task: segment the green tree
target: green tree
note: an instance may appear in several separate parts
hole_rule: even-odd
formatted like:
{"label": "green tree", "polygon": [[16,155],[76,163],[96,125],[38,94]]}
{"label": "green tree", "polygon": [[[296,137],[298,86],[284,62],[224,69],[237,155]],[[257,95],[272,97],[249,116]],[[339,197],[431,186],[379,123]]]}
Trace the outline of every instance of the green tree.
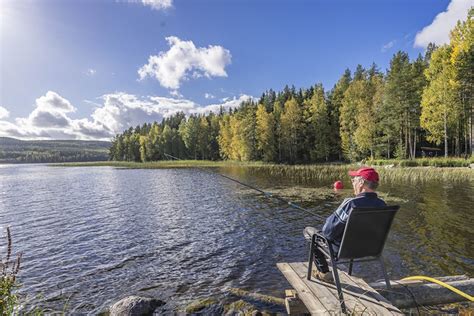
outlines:
{"label": "green tree", "polygon": [[[400,158],[406,158],[407,156],[409,134],[408,129],[410,118],[411,94],[412,89],[411,72],[411,67],[408,54],[399,50],[391,59],[386,81],[384,106],[382,110],[385,118],[383,124],[384,128],[384,132],[387,136],[388,146],[389,148],[391,142],[397,141],[396,156]],[[390,157],[390,150],[388,149],[388,157]]]}
{"label": "green tree", "polygon": [[[474,146],[473,131],[474,97],[474,11],[474,7],[470,8],[466,21],[458,21],[456,27],[450,32],[450,45],[452,48],[450,59],[454,68],[455,76],[458,86],[460,99],[462,110],[459,125],[459,136],[464,138],[464,152],[472,155]],[[456,145],[458,155],[460,150],[460,145]]]}
{"label": "green tree", "polygon": [[283,153],[282,140],[281,117],[283,112],[283,108],[280,102],[281,101],[275,101],[274,105],[273,106],[273,113],[275,121],[275,139],[277,158],[276,156],[277,162],[282,162]]}
{"label": "green tree", "polygon": [[318,160],[323,159],[327,161],[329,159],[330,149],[330,124],[328,112],[328,108],[326,100],[323,86],[320,84],[315,86],[314,91],[309,104],[309,124],[311,128],[310,130],[314,133],[314,142],[310,151],[311,157],[314,160]]}
{"label": "green tree", "polygon": [[371,158],[374,158],[375,147],[378,141],[377,132],[378,121],[377,120],[377,109],[381,107],[383,91],[384,88],[383,77],[374,64],[369,71],[367,80],[359,80],[364,85],[360,86],[363,90],[357,103],[356,120],[356,128],[354,134],[354,141],[357,147],[357,151],[363,155],[365,155],[369,151]]}
{"label": "green tree", "polygon": [[147,153],[147,149],[148,137],[146,136],[141,135],[139,136],[140,150],[140,158],[141,162],[144,162],[149,161],[149,154]]}
{"label": "green tree", "polygon": [[352,80],[350,70],[346,69],[342,77],[338,81],[331,91],[328,97],[328,104],[330,120],[330,135],[331,153],[337,156],[341,161],[342,157],[341,141],[340,130],[340,110],[342,106],[342,102],[344,97],[344,94]]}
{"label": "green tree", "polygon": [[216,160],[220,159],[219,147],[218,138],[220,131],[220,124],[221,116],[218,116],[211,112],[208,118],[210,122],[209,126],[210,128],[210,142],[209,147],[210,151],[209,158],[212,160]]}
{"label": "green tree", "polygon": [[192,115],[186,121],[182,120],[179,126],[179,134],[184,142],[184,143],[190,154],[193,159],[198,159],[198,148],[199,124],[199,118]]}
{"label": "green tree", "polygon": [[301,136],[300,134],[303,127],[303,117],[301,109],[297,102],[295,98],[291,98],[285,102],[284,112],[281,116],[281,138],[285,160],[290,163],[294,163],[298,161],[298,152],[300,148],[301,140]]}
{"label": "green tree", "polygon": [[450,56],[452,49],[449,45],[444,45],[432,53],[430,64],[425,73],[429,83],[424,90],[422,98],[421,126],[428,131],[427,139],[439,145],[444,139],[445,157],[448,157],[448,140],[449,134],[459,117],[459,112],[460,104],[458,96],[458,87],[455,78],[455,70],[450,61]]}
{"label": "green tree", "polygon": [[224,159],[233,159],[232,154],[232,138],[233,138],[231,126],[230,121],[231,116],[229,114],[225,114],[222,119],[219,123],[219,131],[218,140],[220,156]]}
{"label": "green tree", "polygon": [[199,118],[198,119],[198,128],[197,133],[198,131],[197,140],[197,151],[198,151],[200,155],[200,159],[209,159],[210,149],[210,127],[208,121],[204,115]]}
{"label": "green tree", "polygon": [[357,122],[358,110],[366,105],[367,102],[366,97],[366,85],[365,78],[359,76],[357,80],[353,80],[345,92],[340,111],[340,127],[341,145],[344,157],[351,161],[355,161],[359,158],[359,154],[356,142],[354,136],[357,129]]}
{"label": "green tree", "polygon": [[152,125],[149,132],[146,143],[146,152],[147,158],[148,160],[153,161],[158,160],[162,158],[161,134],[161,129],[159,125],[155,121]]}
{"label": "green tree", "polygon": [[269,162],[274,160],[275,156],[275,139],[274,135],[275,123],[273,113],[267,113],[266,108],[263,104],[259,104],[257,108],[256,117],[256,130],[257,148],[259,152],[259,157],[261,157],[264,161]]}

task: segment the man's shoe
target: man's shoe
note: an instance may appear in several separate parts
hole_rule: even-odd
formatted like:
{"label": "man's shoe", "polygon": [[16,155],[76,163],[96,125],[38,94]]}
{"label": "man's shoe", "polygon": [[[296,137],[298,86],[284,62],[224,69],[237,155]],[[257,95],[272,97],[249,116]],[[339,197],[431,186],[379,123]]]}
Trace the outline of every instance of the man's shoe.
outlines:
{"label": "man's shoe", "polygon": [[333,283],[333,276],[331,271],[324,273],[317,270],[315,271],[313,269],[313,273],[316,272],[317,273],[313,274],[314,277],[324,282],[331,283]]}

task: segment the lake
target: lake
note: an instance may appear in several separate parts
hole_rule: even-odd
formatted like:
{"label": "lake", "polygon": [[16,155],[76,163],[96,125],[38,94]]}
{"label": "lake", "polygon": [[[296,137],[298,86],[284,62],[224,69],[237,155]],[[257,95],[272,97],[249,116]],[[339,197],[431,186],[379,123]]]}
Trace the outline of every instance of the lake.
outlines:
{"label": "lake", "polygon": [[[313,216],[261,195],[215,174],[197,169],[121,169],[110,167],[88,167],[72,168],[41,165],[0,165],[0,225],[4,235],[6,225],[11,227],[13,238],[13,253],[23,252],[22,268],[20,273],[21,293],[30,307],[39,306],[47,311],[66,311],[73,314],[96,313],[103,311],[112,303],[130,294],[153,296],[168,302],[161,311],[175,310],[197,299],[211,296],[224,299],[229,297],[229,289],[234,288],[281,297],[289,286],[276,267],[277,262],[303,261],[307,259],[307,248],[302,233],[305,226],[322,226],[322,222]],[[461,274],[474,274],[474,248],[471,241],[474,231],[474,182],[435,181],[412,184],[386,182],[382,181],[379,191],[388,202],[402,206],[396,217],[384,251],[386,265],[392,279],[413,275],[435,276]],[[306,191],[305,197],[293,196],[296,201],[321,216],[328,216],[351,190],[345,190],[342,195],[331,194],[332,178],[313,181],[300,181],[265,175],[244,167],[221,167],[214,170],[270,191],[293,195],[301,189]],[[354,273],[371,281],[381,278],[377,263],[355,265]],[[265,306],[268,311],[285,311],[281,306]],[[0,255],[5,256],[5,239],[1,239]],[[348,177],[344,181],[347,188],[350,184]]]}

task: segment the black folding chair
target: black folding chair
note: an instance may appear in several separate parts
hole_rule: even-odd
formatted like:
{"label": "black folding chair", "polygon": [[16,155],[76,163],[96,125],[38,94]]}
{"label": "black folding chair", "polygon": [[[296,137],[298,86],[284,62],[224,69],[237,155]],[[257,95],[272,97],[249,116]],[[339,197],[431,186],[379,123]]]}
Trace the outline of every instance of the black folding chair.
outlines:
{"label": "black folding chair", "polygon": [[390,283],[381,254],[394,217],[400,206],[387,206],[378,208],[354,208],[348,218],[339,250],[337,254],[335,254],[331,243],[321,234],[317,232],[312,235],[310,249],[307,280],[311,280],[311,276],[315,247],[318,247],[331,262],[333,278],[336,285],[342,312],[346,314],[346,309],[338,273],[337,266],[344,263],[349,263],[348,274],[351,275],[354,262],[374,261],[379,261],[386,284],[388,290],[390,287]]}

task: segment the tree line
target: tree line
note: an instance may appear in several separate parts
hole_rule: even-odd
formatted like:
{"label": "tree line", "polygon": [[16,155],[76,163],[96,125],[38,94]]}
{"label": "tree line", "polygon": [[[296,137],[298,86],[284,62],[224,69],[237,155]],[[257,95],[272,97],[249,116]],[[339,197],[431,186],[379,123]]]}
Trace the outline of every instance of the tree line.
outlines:
{"label": "tree line", "polygon": [[110,160],[149,161],[165,159],[165,153],[185,159],[205,159],[214,160],[225,159],[246,161],[255,160],[280,163],[304,163],[342,160],[355,161],[368,158],[413,158],[426,154],[424,149],[441,146],[445,156],[471,156],[473,151],[474,9],[470,9],[467,21],[457,23],[450,36],[450,43],[439,47],[430,44],[425,53],[412,61],[406,52],[400,51],[393,55],[388,70],[384,73],[373,63],[367,70],[359,64],[353,73],[347,68],[334,87],[327,92],[320,83],[304,90],[286,86],[281,92],[270,90],[263,93],[259,100],[248,100],[235,109],[214,113],[186,116],[180,112],[159,122],[147,123],[127,130],[113,139],[109,155]]}
{"label": "tree line", "polygon": [[108,157],[110,142],[96,141],[60,140],[33,140],[25,141],[12,138],[0,137],[0,163],[41,163],[64,162],[102,161],[106,161]]}

